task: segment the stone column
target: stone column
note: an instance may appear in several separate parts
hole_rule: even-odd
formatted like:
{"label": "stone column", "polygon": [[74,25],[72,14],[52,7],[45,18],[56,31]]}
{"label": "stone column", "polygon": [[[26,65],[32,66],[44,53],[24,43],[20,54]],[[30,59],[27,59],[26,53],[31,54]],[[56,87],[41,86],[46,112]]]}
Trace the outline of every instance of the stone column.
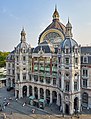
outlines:
{"label": "stone column", "polygon": [[38,87],[38,99],[40,99],[40,89]]}
{"label": "stone column", "polygon": [[34,87],[32,87],[32,96],[36,97],[35,96],[34,91]]}
{"label": "stone column", "polygon": [[50,89],[50,105],[52,102],[52,91]]}
{"label": "stone column", "polygon": [[29,95],[29,86],[27,86],[27,98]]}
{"label": "stone column", "polygon": [[60,106],[59,95],[59,93],[57,93],[57,103],[55,103],[59,106]]}
{"label": "stone column", "polygon": [[19,98],[23,97],[22,92],[22,87],[20,83],[19,85]]}
{"label": "stone column", "polygon": [[44,100],[46,100],[46,89],[44,89]]}
{"label": "stone column", "polygon": [[13,79],[11,77],[11,87],[13,87]]}

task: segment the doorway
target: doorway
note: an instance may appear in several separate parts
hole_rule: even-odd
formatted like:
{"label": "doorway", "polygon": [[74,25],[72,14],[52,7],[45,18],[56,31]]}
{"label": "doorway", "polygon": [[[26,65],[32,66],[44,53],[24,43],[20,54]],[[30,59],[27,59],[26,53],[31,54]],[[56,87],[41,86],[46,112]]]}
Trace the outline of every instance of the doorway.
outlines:
{"label": "doorway", "polygon": [[67,114],[68,116],[69,112],[69,105],[67,104],[65,104],[65,114]]}

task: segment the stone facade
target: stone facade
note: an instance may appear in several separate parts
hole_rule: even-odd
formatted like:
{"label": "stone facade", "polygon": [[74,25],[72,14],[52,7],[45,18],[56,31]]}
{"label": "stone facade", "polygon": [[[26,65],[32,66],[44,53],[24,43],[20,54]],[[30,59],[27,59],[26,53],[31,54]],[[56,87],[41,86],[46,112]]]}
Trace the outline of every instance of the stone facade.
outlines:
{"label": "stone facade", "polygon": [[[42,99],[48,104],[52,104],[54,103],[59,106],[60,111],[65,114],[73,114],[75,110],[76,111],[78,110],[80,113],[82,103],[86,108],[91,105],[90,94],[91,96],[90,89],[90,71],[91,73],[90,65],[86,65],[88,64],[87,62],[84,66],[81,60],[84,55],[84,51],[82,54],[82,49],[74,39],[72,39],[72,28],[71,24],[68,19],[68,22],[66,26],[61,23],[59,19],[59,14],[57,10],[57,8],[55,8],[55,10],[53,14],[53,19],[51,24],[40,34],[38,42],[38,46],[34,48],[31,48],[29,44],[26,41],[26,34],[24,29],[22,29],[20,43],[15,47],[14,51],[11,52],[7,58],[6,66],[7,72],[7,86],[14,87],[15,89],[15,98],[28,97],[36,99],[38,102],[41,98]],[[87,71],[83,71],[84,67],[89,70],[88,77],[86,77],[87,81],[83,81],[84,78],[82,74],[82,70],[87,76]],[[88,56],[87,54],[86,57]]]}

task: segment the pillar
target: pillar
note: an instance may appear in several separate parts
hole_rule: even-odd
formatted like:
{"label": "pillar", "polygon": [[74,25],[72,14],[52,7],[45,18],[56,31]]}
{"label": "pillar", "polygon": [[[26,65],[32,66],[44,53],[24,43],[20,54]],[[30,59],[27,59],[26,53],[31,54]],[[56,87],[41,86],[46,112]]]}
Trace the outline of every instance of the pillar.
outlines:
{"label": "pillar", "polygon": [[40,99],[40,89],[38,87],[38,99]]}
{"label": "pillar", "polygon": [[50,105],[52,102],[52,91],[50,89]]}
{"label": "pillar", "polygon": [[20,83],[19,85],[19,98],[23,97],[22,92],[22,87]]}
{"label": "pillar", "polygon": [[57,105],[60,106],[59,95],[59,93],[57,93]]}
{"label": "pillar", "polygon": [[44,100],[46,100],[46,89],[44,89]]}
{"label": "pillar", "polygon": [[29,86],[27,86],[27,98],[29,95]]}

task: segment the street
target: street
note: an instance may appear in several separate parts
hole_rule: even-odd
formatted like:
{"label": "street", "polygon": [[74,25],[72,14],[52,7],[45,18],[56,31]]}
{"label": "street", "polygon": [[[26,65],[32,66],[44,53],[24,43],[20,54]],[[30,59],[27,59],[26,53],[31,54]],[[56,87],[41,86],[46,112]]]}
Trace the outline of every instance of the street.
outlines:
{"label": "street", "polygon": [[[67,116],[63,117],[63,115],[60,115],[62,114],[58,112],[56,107],[53,108],[52,106],[53,109],[50,108],[52,107],[46,107],[45,110],[40,109],[33,106],[28,105],[30,104],[24,103],[28,101],[27,100],[26,98],[16,99],[14,96],[14,92],[13,90],[9,91],[7,91],[5,87],[3,88],[1,88],[0,91],[0,104],[4,105],[2,106],[3,110],[0,113],[0,119],[5,119],[3,118],[10,119],[27,119],[25,118],[30,119],[60,119],[58,118],[63,119],[73,119],[71,118],[77,119],[78,117],[76,116],[70,117],[72,116]],[[88,110],[84,110],[83,113],[84,115],[79,115],[79,117],[81,119],[81,118],[84,119],[84,116],[85,116],[86,119],[89,118],[87,119],[91,119],[90,115],[86,115],[86,113],[89,114],[91,114],[91,113],[90,109],[88,112]],[[33,112],[34,109],[34,114]]]}

